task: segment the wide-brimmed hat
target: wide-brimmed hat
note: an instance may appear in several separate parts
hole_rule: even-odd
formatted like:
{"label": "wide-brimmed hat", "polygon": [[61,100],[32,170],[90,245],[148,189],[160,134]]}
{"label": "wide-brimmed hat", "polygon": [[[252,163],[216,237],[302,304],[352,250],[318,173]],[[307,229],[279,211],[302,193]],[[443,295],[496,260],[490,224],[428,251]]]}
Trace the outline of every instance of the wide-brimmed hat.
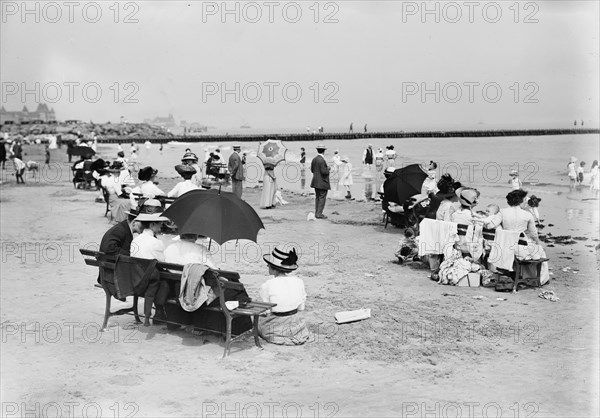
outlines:
{"label": "wide-brimmed hat", "polygon": [[480,195],[480,193],[478,190],[466,187],[461,187],[455,192],[461,205],[469,207],[473,207],[478,203],[478,199]]}
{"label": "wide-brimmed hat", "polygon": [[239,151],[241,150],[241,146],[239,145],[233,145],[233,147],[232,147],[234,151]]}
{"label": "wide-brimmed hat", "polygon": [[148,166],[141,169],[138,174],[138,179],[142,181],[147,181],[157,174],[158,170],[155,169],[150,166]]}
{"label": "wide-brimmed hat", "polygon": [[182,158],[181,161],[191,160],[196,161],[198,161],[198,158],[195,153],[191,152],[186,152]]}
{"label": "wide-brimmed hat", "polygon": [[162,215],[162,213],[148,214],[146,214],[140,213],[135,219],[135,221],[142,222],[165,222],[170,220]]}
{"label": "wide-brimmed hat", "polygon": [[263,258],[266,263],[270,266],[281,271],[288,272],[294,271],[298,268],[297,263],[298,257],[294,248],[288,253],[282,251],[275,247],[273,251],[270,255],[264,255]]}
{"label": "wide-brimmed hat", "polygon": [[190,176],[196,174],[197,172],[195,168],[191,166],[187,165],[180,164],[175,166],[175,170],[182,176]]}
{"label": "wide-brimmed hat", "polygon": [[322,149],[320,150],[325,150],[327,149],[325,145],[323,144],[318,144],[316,147],[317,150]]}
{"label": "wide-brimmed hat", "polygon": [[118,157],[124,158],[125,156],[124,152],[123,151],[119,151],[117,154]]}
{"label": "wide-brimmed hat", "polygon": [[161,202],[156,199],[147,199],[145,200],[141,200],[141,204],[135,209],[131,210],[126,214],[136,216],[142,214],[160,214],[164,211]]}
{"label": "wide-brimmed hat", "polygon": [[162,205],[160,201],[156,199],[149,199],[144,201],[140,207],[136,211],[131,213],[133,215],[137,214],[136,221],[142,221],[155,222],[168,221],[169,219],[165,217],[161,216],[163,211]]}
{"label": "wide-brimmed hat", "polygon": [[347,156],[343,156],[341,159],[341,161],[346,163],[349,162],[349,157]]}
{"label": "wide-brimmed hat", "polygon": [[516,169],[512,169],[509,174],[511,176],[518,176],[518,171]]}

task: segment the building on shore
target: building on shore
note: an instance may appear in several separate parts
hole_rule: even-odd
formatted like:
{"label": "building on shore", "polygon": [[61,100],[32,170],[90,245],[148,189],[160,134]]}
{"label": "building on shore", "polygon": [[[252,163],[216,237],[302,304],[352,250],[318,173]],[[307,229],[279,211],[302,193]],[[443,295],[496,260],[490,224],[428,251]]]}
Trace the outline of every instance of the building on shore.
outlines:
{"label": "building on shore", "polygon": [[46,104],[40,103],[35,111],[29,111],[26,105],[21,111],[8,111],[2,106],[0,109],[0,124],[11,124],[34,123],[43,123],[56,121],[55,111],[47,106]]}
{"label": "building on shore", "polygon": [[168,128],[172,128],[176,126],[175,119],[172,114],[168,114],[170,115],[167,117],[156,117],[153,119],[145,119],[144,122],[148,124],[161,127],[166,129]]}

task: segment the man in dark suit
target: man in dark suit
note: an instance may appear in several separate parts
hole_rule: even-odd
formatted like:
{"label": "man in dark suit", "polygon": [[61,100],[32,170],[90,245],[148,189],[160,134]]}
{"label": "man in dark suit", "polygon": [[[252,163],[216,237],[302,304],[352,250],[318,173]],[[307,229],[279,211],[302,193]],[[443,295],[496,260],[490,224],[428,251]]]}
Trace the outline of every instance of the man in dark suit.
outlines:
{"label": "man in dark suit", "polygon": [[311,162],[311,172],[314,174],[311,182],[311,188],[315,189],[316,200],[315,217],[319,219],[326,219],[327,217],[322,214],[325,206],[327,193],[330,188],[329,174],[330,170],[323,155],[326,149],[324,145],[321,144],[316,147],[318,154]]}
{"label": "man in dark suit", "polygon": [[242,148],[238,145],[233,145],[233,152],[229,159],[228,168],[231,175],[232,185],[232,192],[235,194],[241,199],[242,195],[244,175],[243,170],[243,166],[241,158],[239,154]]}

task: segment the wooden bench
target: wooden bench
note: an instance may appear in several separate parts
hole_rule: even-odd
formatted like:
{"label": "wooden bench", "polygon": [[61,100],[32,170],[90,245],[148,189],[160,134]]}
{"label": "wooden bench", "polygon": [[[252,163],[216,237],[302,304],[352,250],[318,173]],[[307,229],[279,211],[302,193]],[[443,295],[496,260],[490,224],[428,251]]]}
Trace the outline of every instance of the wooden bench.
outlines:
{"label": "wooden bench", "polygon": [[[239,307],[231,310],[227,308],[225,294],[228,289],[245,292],[244,285],[239,282],[239,274],[235,272],[208,269],[215,274],[205,274],[205,283],[213,288],[219,300],[218,306],[201,306],[199,310],[211,312],[217,312],[223,314],[226,324],[224,357],[229,356],[232,340],[232,323],[235,318],[241,316],[252,317],[254,338],[256,346],[262,348],[259,338],[258,331],[259,316],[277,305],[272,303],[252,301],[241,303]],[[107,286],[95,283],[95,287],[104,288],[106,299],[105,312],[102,330],[106,330],[109,318],[116,315],[133,314],[137,323],[141,323],[138,308],[138,298],[144,296],[134,295],[133,307],[121,309],[111,313],[111,300],[112,296]],[[114,271],[116,257],[106,255],[100,252],[80,249],[82,255],[86,264]],[[161,281],[180,282],[183,269],[183,265],[162,262],[158,262],[156,267],[159,272]],[[160,319],[160,321],[171,325],[182,326],[188,325],[179,322]],[[167,304],[180,306],[178,299],[168,299]],[[209,328],[207,331],[221,333]],[[244,332],[233,339],[241,338]],[[140,260],[140,262],[147,262],[147,260]],[[136,260],[132,256],[130,259]]]}
{"label": "wooden bench", "polygon": [[[535,265],[537,270],[536,281],[539,289],[541,286],[541,266],[543,262],[549,261],[549,258],[542,258],[534,260],[520,260],[515,257],[516,266],[515,271],[515,277],[512,291],[516,293],[517,291],[518,284],[526,281],[522,276],[522,267],[525,265]],[[496,230],[492,229],[483,228],[482,233],[483,239],[494,242]],[[457,224],[458,235],[462,236],[466,235],[468,225],[461,224]],[[518,245],[525,246],[529,245],[523,232],[519,237]],[[485,254],[484,262],[487,268],[487,258],[490,254]]]}

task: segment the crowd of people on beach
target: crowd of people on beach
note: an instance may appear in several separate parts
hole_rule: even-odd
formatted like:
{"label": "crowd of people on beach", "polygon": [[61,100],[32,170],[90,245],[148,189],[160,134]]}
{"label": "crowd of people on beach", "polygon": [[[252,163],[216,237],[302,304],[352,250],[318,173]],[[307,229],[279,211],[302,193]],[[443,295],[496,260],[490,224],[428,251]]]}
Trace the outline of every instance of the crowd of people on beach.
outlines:
{"label": "crowd of people on beach", "polygon": [[577,165],[578,159],[572,155],[567,165],[567,175],[569,179],[569,185],[572,190],[587,185],[594,194],[596,198],[598,198],[600,189],[600,177],[599,173],[598,160],[594,160],[589,171],[589,180],[585,182],[586,175],[585,168],[586,164],[583,160]]}

